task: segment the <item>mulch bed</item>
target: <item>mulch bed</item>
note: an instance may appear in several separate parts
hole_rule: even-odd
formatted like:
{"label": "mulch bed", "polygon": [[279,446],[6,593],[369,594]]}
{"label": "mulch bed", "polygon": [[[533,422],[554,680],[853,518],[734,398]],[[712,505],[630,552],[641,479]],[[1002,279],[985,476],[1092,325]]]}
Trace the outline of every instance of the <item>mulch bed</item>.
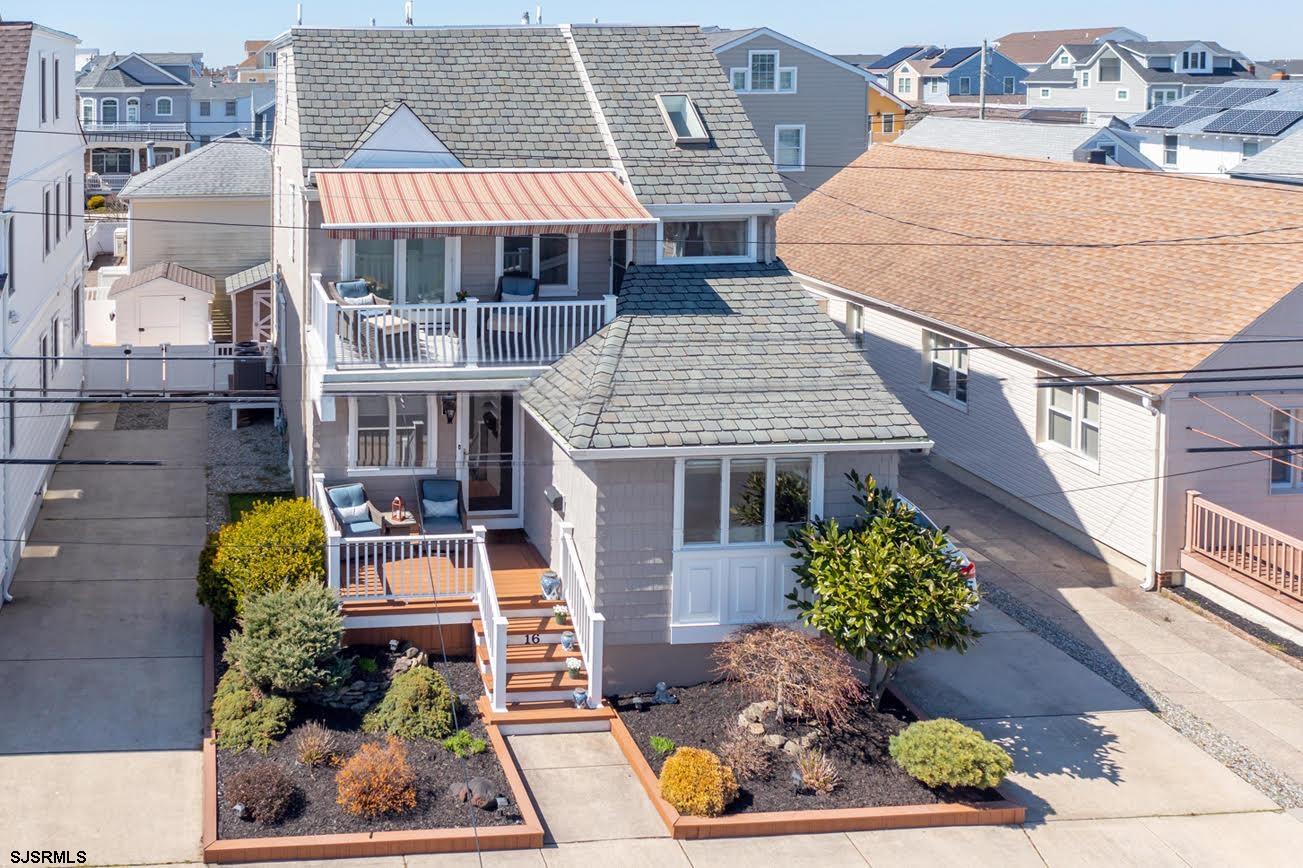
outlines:
{"label": "mulch bed", "polygon": [[[232,752],[223,750],[217,751],[218,805],[218,837],[224,839],[317,835],[397,830],[439,829],[518,825],[523,821],[515,804],[489,812],[454,801],[448,788],[473,777],[484,777],[493,783],[497,792],[511,799],[511,789],[491,744],[484,753],[460,759],[436,742],[405,740],[409,764],[417,778],[417,808],[400,816],[368,820],[346,813],[336,803],[335,767],[309,768],[297,764],[292,746],[295,728],[309,721],[320,721],[336,732],[342,755],[349,756],[366,741],[384,741],[383,737],[360,733],[361,714],[300,703],[290,732],[264,755],[255,751]],[[280,765],[304,795],[298,810],[278,825],[264,826],[235,817],[225,795],[227,781],[235,774],[268,759]],[[445,676],[454,694],[467,697],[467,703],[458,706],[457,723],[476,737],[486,739],[486,728],[474,706],[483,688],[474,660],[456,659],[444,665],[441,660],[432,662],[433,668]],[[383,649],[350,647],[347,651],[373,657],[386,672],[386,657]]]}
{"label": "mulch bed", "polygon": [[[829,795],[798,792],[794,785],[795,757],[774,748],[775,763],[768,780],[739,780],[740,795],[727,809],[725,815],[766,812],[918,805],[943,803],[999,801],[1003,798],[997,791],[968,788],[929,788],[901,770],[887,752],[888,739],[915,719],[894,697],[888,697],[881,712],[875,712],[865,704],[858,707],[850,726],[822,738],[817,745],[835,763],[843,783]],[[650,747],[651,736],[667,737],[678,746],[700,747],[716,752],[749,702],[728,682],[714,682],[670,690],[680,703],[672,705],[655,705],[645,701],[640,712],[626,695],[617,700],[616,709],[653,771],[658,775],[666,757],[658,756]],[[793,740],[809,732],[810,726],[788,723],[782,732]],[[780,731],[771,716],[765,722],[769,733]]]}

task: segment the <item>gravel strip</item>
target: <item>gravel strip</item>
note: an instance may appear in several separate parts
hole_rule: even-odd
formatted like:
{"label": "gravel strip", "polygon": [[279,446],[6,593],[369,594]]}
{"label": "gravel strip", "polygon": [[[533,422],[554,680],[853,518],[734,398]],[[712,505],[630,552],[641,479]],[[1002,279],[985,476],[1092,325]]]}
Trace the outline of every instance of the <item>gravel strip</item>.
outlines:
{"label": "gravel strip", "polygon": [[1159,691],[1132,676],[1108,655],[1090,647],[1001,588],[986,583],[983,587],[983,601],[994,605],[1018,622],[1111,683],[1146,708],[1159,715],[1166,723],[1276,803],[1287,809],[1303,807],[1303,787],[1240,744],[1180,705],[1169,700]]}
{"label": "gravel strip", "polygon": [[114,430],[168,430],[171,406],[167,404],[124,403],[119,405],[114,426]]}
{"label": "gravel strip", "polygon": [[274,427],[270,411],[255,415],[256,421],[232,431],[230,427],[230,411],[226,405],[210,405],[208,411],[207,493],[207,527],[210,532],[218,529],[229,520],[229,495],[233,493],[258,493],[293,489],[289,476],[287,450],[283,436]]}

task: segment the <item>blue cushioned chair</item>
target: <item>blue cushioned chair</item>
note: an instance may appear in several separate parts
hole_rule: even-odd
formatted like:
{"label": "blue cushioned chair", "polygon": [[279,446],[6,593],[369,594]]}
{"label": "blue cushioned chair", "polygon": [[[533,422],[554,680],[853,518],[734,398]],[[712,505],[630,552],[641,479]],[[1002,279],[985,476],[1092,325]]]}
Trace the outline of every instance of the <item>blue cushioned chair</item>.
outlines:
{"label": "blue cushioned chair", "polygon": [[499,279],[495,298],[496,302],[526,302],[538,300],[539,281],[526,275],[514,274],[504,274]]}
{"label": "blue cushioned chair", "polygon": [[[379,510],[369,501],[362,483],[355,483],[326,488],[326,493],[344,537],[362,537],[379,536],[382,532],[382,516]],[[365,511],[360,511],[359,507],[365,507]]]}
{"label": "blue cushioned chair", "polygon": [[[456,534],[465,532],[465,514],[461,494],[461,485],[458,479],[440,478],[427,478],[418,481],[418,500],[423,534]],[[456,515],[433,515],[430,504],[456,500]]]}

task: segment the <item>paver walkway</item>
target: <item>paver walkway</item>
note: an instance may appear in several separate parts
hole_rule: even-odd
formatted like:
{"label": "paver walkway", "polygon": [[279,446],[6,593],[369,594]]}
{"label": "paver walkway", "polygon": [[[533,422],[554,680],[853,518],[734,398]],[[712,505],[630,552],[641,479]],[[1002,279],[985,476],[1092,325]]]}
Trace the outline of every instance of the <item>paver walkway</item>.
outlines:
{"label": "paver walkway", "polygon": [[14,580],[15,602],[0,609],[0,850],[84,850],[91,865],[194,861],[199,851],[202,630],[202,610],[193,598],[196,557],[204,539],[205,482],[202,467],[206,441],[204,408],[173,408],[167,430],[116,431],[113,406],[87,406],[79,415],[63,452],[64,457],[162,459],[179,466],[160,468],[63,467],[56,470]]}

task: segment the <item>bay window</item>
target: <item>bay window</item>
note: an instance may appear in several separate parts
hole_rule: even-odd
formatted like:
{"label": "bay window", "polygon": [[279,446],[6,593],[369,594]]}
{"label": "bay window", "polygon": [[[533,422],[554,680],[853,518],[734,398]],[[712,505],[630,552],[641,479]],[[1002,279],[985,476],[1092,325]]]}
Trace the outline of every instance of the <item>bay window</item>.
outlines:
{"label": "bay window", "polygon": [[659,262],[678,260],[752,261],[754,257],[750,255],[750,238],[752,228],[750,219],[732,220],[666,220],[661,223],[661,237],[658,252]]}
{"label": "bay window", "polygon": [[1041,390],[1040,403],[1042,407],[1041,440],[1043,444],[1073,452],[1092,461],[1097,461],[1099,457],[1101,423],[1099,391],[1091,388],[1067,386],[1053,386]]}
{"label": "bay window", "polygon": [[790,530],[801,527],[810,520],[817,505],[816,481],[823,456],[768,457],[739,457],[680,460],[679,511],[676,520],[679,545],[686,547],[716,546],[781,545]]}
{"label": "bay window", "polygon": [[432,463],[433,444],[430,437],[431,397],[423,395],[376,395],[349,399],[349,463],[351,467],[366,468],[401,467],[422,467]]}
{"label": "bay window", "polygon": [[966,406],[968,399],[968,364],[967,345],[959,341],[926,331],[924,343],[927,366],[925,373],[929,394]]}

